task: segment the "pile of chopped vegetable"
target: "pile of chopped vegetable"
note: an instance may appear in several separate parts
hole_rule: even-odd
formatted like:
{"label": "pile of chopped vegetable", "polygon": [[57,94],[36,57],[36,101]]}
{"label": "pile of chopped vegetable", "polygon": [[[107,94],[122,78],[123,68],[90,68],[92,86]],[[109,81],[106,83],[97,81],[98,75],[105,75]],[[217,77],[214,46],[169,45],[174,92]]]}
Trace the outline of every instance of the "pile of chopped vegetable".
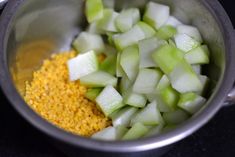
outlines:
{"label": "pile of chopped vegetable", "polygon": [[[196,27],[183,24],[175,17],[170,15],[170,9],[168,6],[152,2],[147,3],[143,16],[138,8],[130,8],[117,12],[112,8],[105,8],[102,0],[86,0],[86,15],[89,26],[86,31],[80,33],[73,43],[74,48],[79,52],[78,56],[68,61],[69,76],[71,81],[80,80],[81,84],[89,88],[86,94],[87,98],[95,102],[104,115],[112,119],[112,126],[105,129],[93,135],[93,138],[104,140],[130,140],[158,134],[183,122],[200,109],[205,104],[206,100],[203,96],[205,90],[208,83],[208,77],[201,74],[201,65],[209,64],[209,51],[207,46],[203,42],[200,32]],[[98,59],[101,55],[105,56],[103,61]]]}

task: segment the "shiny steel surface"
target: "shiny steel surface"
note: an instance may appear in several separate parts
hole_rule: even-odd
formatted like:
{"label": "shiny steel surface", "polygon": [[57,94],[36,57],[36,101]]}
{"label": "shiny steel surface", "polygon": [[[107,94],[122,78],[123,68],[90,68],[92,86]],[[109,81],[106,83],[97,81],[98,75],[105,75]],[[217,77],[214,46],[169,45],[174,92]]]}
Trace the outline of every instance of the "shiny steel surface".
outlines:
{"label": "shiny steel surface", "polygon": [[7,2],[9,0],[0,0],[0,9],[2,9]]}
{"label": "shiny steel surface", "polygon": [[[233,86],[235,75],[235,55],[233,51],[235,49],[233,29],[232,25],[227,15],[219,3],[215,0],[154,0],[171,6],[172,14],[186,23],[196,25],[200,30],[204,39],[209,46],[211,51],[211,64],[204,68],[203,72],[210,76],[211,80],[210,90],[208,92],[208,102],[204,108],[190,119],[174,130],[161,135],[133,141],[106,142],[93,140],[70,134],[52,125],[33,112],[27,105],[22,98],[24,92],[25,82],[31,79],[33,70],[37,69],[42,63],[43,59],[49,57],[53,53],[66,50],[70,48],[70,43],[79,31],[84,30],[86,24],[83,12],[84,1],[80,0],[10,0],[3,13],[0,25],[0,36],[2,37],[0,41],[0,82],[4,92],[16,109],[33,125],[45,133],[56,139],[74,146],[109,152],[133,152],[147,150],[164,147],[180,140],[193,133],[211,119],[222,106],[229,92]],[[142,7],[148,0],[116,0],[116,9],[119,10],[126,7]]]}

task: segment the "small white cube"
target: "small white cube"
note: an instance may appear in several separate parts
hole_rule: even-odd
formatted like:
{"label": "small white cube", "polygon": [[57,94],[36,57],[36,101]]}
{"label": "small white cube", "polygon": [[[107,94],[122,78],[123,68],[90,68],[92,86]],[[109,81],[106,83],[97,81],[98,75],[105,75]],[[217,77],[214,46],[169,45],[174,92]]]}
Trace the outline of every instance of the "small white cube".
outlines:
{"label": "small white cube", "polygon": [[119,109],[124,106],[122,102],[123,100],[123,98],[122,97],[114,87],[110,85],[107,85],[96,99],[96,102],[105,115],[108,116],[112,113],[118,109]]}
{"label": "small white cube", "polygon": [[75,81],[81,78],[82,77],[94,72],[98,70],[98,61],[96,55],[94,51],[89,51],[89,52],[82,54],[78,55],[77,57],[70,60],[69,60],[67,64],[69,72],[69,77],[71,81]]}

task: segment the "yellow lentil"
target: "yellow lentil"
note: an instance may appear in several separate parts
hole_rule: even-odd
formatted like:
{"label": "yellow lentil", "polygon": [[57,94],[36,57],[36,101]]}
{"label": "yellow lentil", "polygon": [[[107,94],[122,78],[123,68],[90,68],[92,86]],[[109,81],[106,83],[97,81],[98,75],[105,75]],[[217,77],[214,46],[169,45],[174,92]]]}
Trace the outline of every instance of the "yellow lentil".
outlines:
{"label": "yellow lentil", "polygon": [[103,115],[101,111],[98,110],[95,103],[90,101],[86,99],[84,95],[87,91],[86,87],[79,84],[79,81],[73,82],[69,81],[67,65],[66,64],[69,59],[75,57],[76,52],[69,52],[52,55],[51,59],[45,60],[41,68],[33,74],[33,79],[30,83],[26,81],[26,87],[25,100],[29,105],[33,109],[44,118],[52,123],[57,126],[75,134],[76,134],[88,137],[97,132],[111,125],[110,120]]}

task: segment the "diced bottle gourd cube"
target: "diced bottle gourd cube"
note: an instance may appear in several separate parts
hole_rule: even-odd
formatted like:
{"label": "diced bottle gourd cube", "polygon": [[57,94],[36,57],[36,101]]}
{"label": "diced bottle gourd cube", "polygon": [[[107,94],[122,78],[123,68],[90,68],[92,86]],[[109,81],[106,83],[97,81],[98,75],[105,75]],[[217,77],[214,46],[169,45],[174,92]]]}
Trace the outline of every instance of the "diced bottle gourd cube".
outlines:
{"label": "diced bottle gourd cube", "polygon": [[112,116],[112,123],[114,127],[116,127],[120,125],[122,125],[128,127],[130,126],[130,122],[134,115],[138,110],[138,108],[132,107],[125,107],[120,110],[116,112],[114,116]]}
{"label": "diced bottle gourd cube", "polygon": [[209,64],[210,60],[209,59],[209,50],[207,46],[205,45],[201,46],[200,46],[194,49],[193,49],[187,53],[185,54],[185,58],[188,63],[193,64]]}
{"label": "diced bottle gourd cube", "polygon": [[158,49],[152,54],[153,59],[155,62],[165,74],[168,74],[172,72],[177,64],[179,64],[184,59],[184,55],[183,55],[182,51],[170,45],[167,44],[162,46]]}
{"label": "diced bottle gourd cube", "polygon": [[87,19],[89,23],[91,23],[100,19],[103,17],[103,5],[102,0],[86,0],[86,5],[85,10]]}
{"label": "diced bottle gourd cube", "polygon": [[159,39],[156,37],[153,37],[149,38],[139,41],[138,47],[139,45],[140,61],[140,68],[146,68],[153,67],[157,67],[157,64],[153,61],[152,57],[152,53],[159,47],[165,44],[167,44],[168,43],[164,40]]}
{"label": "diced bottle gourd cube", "polygon": [[132,140],[137,139],[142,137],[149,131],[147,127],[140,123],[136,123],[136,125],[135,123],[129,131],[128,129],[128,132],[123,136],[122,140]]}
{"label": "diced bottle gourd cube", "polygon": [[116,59],[117,59],[116,55],[112,55],[114,56],[109,56],[102,62],[100,66],[100,70],[102,70],[111,74],[111,75],[115,75],[116,73]]}
{"label": "diced bottle gourd cube", "polygon": [[180,109],[178,109],[172,112],[163,113],[163,118],[167,124],[171,124],[176,125],[180,124],[187,120],[189,118],[189,114],[186,112]]}
{"label": "diced bottle gourd cube", "polygon": [[167,21],[165,25],[167,25],[172,26],[176,28],[178,26],[183,24],[175,17],[174,16],[170,16]]}
{"label": "diced bottle gourd cube", "polygon": [[113,127],[109,127],[107,128],[106,128],[92,135],[92,138],[95,139],[107,141],[112,141],[117,139],[116,135],[117,137],[116,129]]}
{"label": "diced bottle gourd cube", "polygon": [[144,14],[143,20],[155,28],[158,29],[166,23],[170,15],[170,10],[169,6],[164,5],[152,2],[149,2],[146,7],[146,10]]}
{"label": "diced bottle gourd cube", "polygon": [[80,82],[81,84],[86,86],[89,87],[104,87],[108,85],[111,85],[115,87],[117,86],[117,82],[118,82],[117,78],[106,72],[102,71],[97,71],[93,73],[92,73],[80,78]]}
{"label": "diced bottle gourd cube", "polygon": [[102,30],[110,32],[118,32],[118,29],[116,27],[115,20],[118,16],[120,14],[111,9],[104,9],[103,14],[103,18],[99,20],[97,24],[98,24],[98,28],[99,26]]}
{"label": "diced bottle gourd cube", "polygon": [[182,93],[193,92],[197,92],[202,91],[203,87],[202,83],[197,75],[189,64],[185,61],[179,63],[169,75],[168,75],[173,88],[177,90],[178,92]]}
{"label": "diced bottle gourd cube", "polygon": [[162,27],[157,31],[157,37],[161,38],[159,39],[167,40],[173,37],[174,37],[174,36],[177,32],[176,28],[172,27],[174,26],[167,25]]}
{"label": "diced bottle gourd cube", "polygon": [[192,114],[196,113],[198,111],[202,108],[206,101],[206,99],[194,93],[184,93],[186,94],[182,94],[179,101],[178,106],[183,109],[187,111]]}
{"label": "diced bottle gourd cube", "polygon": [[131,29],[140,19],[140,13],[139,9],[135,8],[128,8],[130,9],[123,10],[120,14],[116,19],[116,25],[118,29],[122,32],[125,32]]}
{"label": "diced bottle gourd cube", "polygon": [[101,88],[91,88],[90,90],[89,88],[85,95],[86,98],[92,101],[94,101],[96,98],[100,93],[103,89]]}
{"label": "diced bottle gourd cube", "polygon": [[95,51],[96,53],[100,53],[104,51],[105,49],[104,41],[103,40],[101,36],[96,34],[86,33],[88,32],[84,32],[80,33],[78,37],[74,40],[73,45],[73,46],[78,53],[84,53],[90,51]]}
{"label": "diced bottle gourd cube", "polygon": [[69,60],[67,64],[69,72],[69,77],[71,81],[75,81],[81,78],[82,77],[94,72],[98,70],[98,60],[94,51],[89,51],[89,52],[82,54],[81,54],[74,58]]}
{"label": "diced bottle gourd cube", "polygon": [[177,32],[180,34],[186,34],[199,42],[202,43],[202,38],[200,33],[198,29],[195,27],[187,25],[181,25],[177,26]]}
{"label": "diced bottle gourd cube", "polygon": [[133,86],[133,90],[135,93],[144,94],[150,94],[154,91],[156,86],[160,80],[162,76],[162,72],[160,70],[156,69],[141,69],[139,72],[139,73]]}
{"label": "diced bottle gourd cube", "polygon": [[114,87],[110,85],[109,85],[104,88],[104,89],[96,99],[96,102],[101,110],[102,110],[105,115],[108,116],[114,112],[115,111],[125,106],[122,101],[123,101],[123,99],[122,97]]}
{"label": "diced bottle gourd cube", "polygon": [[139,69],[139,61],[140,59],[139,54],[139,50],[137,46],[135,45],[125,48],[121,54],[121,56],[120,63],[122,68],[126,74],[128,76],[129,80],[135,80],[136,77],[138,73]]}
{"label": "diced bottle gourd cube", "polygon": [[135,93],[131,90],[127,91],[124,95],[124,103],[134,107],[142,108],[145,107],[147,100],[147,99],[144,95]]}
{"label": "diced bottle gourd cube", "polygon": [[155,101],[151,103],[146,106],[145,108],[141,109],[131,121],[131,125],[134,125],[136,123],[141,123],[145,125],[149,125],[151,126],[160,124],[162,122],[162,118],[161,114],[158,109],[156,101]]}
{"label": "diced bottle gourd cube", "polygon": [[200,42],[199,42],[188,35],[184,34],[177,34],[177,36],[176,34],[174,38],[177,48],[178,48],[184,52],[186,53],[191,50],[199,46],[200,46]]}

